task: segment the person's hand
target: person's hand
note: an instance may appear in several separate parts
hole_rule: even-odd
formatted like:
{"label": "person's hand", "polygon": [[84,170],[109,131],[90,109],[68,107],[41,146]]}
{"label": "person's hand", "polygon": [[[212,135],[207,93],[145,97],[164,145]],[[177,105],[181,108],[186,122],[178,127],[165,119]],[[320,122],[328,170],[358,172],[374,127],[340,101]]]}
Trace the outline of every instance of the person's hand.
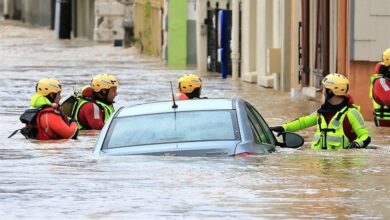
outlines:
{"label": "person's hand", "polygon": [[361,148],[360,144],[355,141],[354,141],[350,143],[347,148],[349,149],[356,148]]}
{"label": "person's hand", "polygon": [[271,130],[277,133],[277,136],[280,136],[284,131],[285,133],[285,129],[281,126],[277,126],[273,127],[270,127]]}

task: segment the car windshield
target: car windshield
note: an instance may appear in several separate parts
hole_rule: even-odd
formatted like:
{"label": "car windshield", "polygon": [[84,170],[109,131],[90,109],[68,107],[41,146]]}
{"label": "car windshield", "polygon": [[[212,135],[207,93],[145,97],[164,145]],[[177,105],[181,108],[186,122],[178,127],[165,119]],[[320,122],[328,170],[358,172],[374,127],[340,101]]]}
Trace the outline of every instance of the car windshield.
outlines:
{"label": "car windshield", "polygon": [[203,141],[235,140],[240,139],[236,116],[234,110],[220,110],[216,111],[195,111],[171,113],[165,113],[144,115],[115,118],[110,127],[104,145],[105,149],[142,145],[182,142]]}

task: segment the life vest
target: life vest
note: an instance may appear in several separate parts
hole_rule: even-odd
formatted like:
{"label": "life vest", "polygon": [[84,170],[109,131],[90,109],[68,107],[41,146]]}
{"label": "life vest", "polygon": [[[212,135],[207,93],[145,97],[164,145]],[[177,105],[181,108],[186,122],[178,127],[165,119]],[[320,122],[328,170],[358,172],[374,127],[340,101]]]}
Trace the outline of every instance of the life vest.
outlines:
{"label": "life vest", "polygon": [[336,113],[334,117],[330,121],[328,125],[325,118],[322,114],[317,114],[317,130],[315,134],[311,144],[311,148],[319,150],[322,149],[336,150],[344,148],[349,145],[349,139],[345,136],[343,126],[343,122],[346,115],[345,113],[348,109],[348,105],[340,111]]}
{"label": "life vest", "polygon": [[95,103],[98,107],[104,111],[104,122],[106,123],[109,118],[114,111],[114,109],[113,105],[108,105],[102,102],[97,100],[93,100],[88,98],[82,97],[78,97],[78,100],[77,105],[72,111],[72,118],[76,120],[78,124],[78,128],[81,130],[86,128],[81,124],[80,123],[78,119],[80,110],[83,105],[89,102],[91,102]]}
{"label": "life vest", "polygon": [[372,101],[374,110],[373,112],[374,120],[376,126],[379,126],[380,121],[389,121],[390,119],[390,109],[386,106],[381,105],[376,102],[373,95],[373,89],[375,80],[379,79],[377,78],[381,78],[384,76],[381,74],[375,74],[371,77],[370,78],[370,88],[369,95]]}

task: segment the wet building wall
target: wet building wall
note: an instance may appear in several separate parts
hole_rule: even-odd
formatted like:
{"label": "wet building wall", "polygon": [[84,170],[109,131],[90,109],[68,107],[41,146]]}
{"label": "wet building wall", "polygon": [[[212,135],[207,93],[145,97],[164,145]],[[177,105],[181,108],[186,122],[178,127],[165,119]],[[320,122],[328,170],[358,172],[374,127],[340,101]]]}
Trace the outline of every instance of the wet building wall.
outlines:
{"label": "wet building wall", "polygon": [[161,56],[162,52],[163,31],[162,30],[163,20],[162,16],[165,11],[164,5],[162,0],[152,0],[148,1],[140,0],[136,0],[134,3],[134,33],[136,40],[136,44],[139,50],[143,53],[150,55],[157,56]]}
{"label": "wet building wall", "polygon": [[168,19],[168,66],[178,68],[186,67],[187,61],[187,2],[183,1],[170,1],[168,7],[169,14]]}
{"label": "wet building wall", "polygon": [[197,60],[196,56],[196,21],[195,0],[188,0],[187,3],[187,65],[193,66],[196,65]]}
{"label": "wet building wall", "polygon": [[369,87],[370,77],[373,73],[374,67],[375,69],[376,62],[362,61],[351,61],[349,69],[350,93],[353,98],[355,103],[356,103],[361,107],[361,111],[365,119],[365,120],[372,121],[373,119],[373,109],[371,101],[369,97]]}
{"label": "wet building wall", "polygon": [[53,28],[54,18],[54,8],[55,0],[2,0],[0,4],[2,4],[1,8],[2,8],[1,12],[6,19],[10,19],[21,20],[25,22],[33,25],[42,26],[47,26]]}
{"label": "wet building wall", "polygon": [[130,12],[129,8],[132,7],[132,3],[127,5],[120,1],[112,0],[94,0],[95,4],[94,5],[95,8],[94,13],[96,24],[95,22],[93,33],[94,33],[93,38],[96,41],[101,41],[99,42],[105,41],[120,40],[124,38],[124,34],[123,21],[124,19]]}
{"label": "wet building wall", "polygon": [[54,11],[52,9],[52,5],[54,5],[55,1],[49,0],[25,0],[23,1],[24,7],[23,13],[24,15],[24,21],[31,24],[41,26],[51,26],[53,18]]}
{"label": "wet building wall", "polygon": [[0,17],[3,17],[4,4],[4,0],[0,0]]}
{"label": "wet building wall", "polygon": [[369,97],[370,76],[373,75],[376,63],[381,61],[383,51],[390,47],[388,37],[390,34],[390,6],[386,0],[371,1],[366,0],[362,1],[350,1],[349,14],[350,14],[349,53],[350,60],[348,74],[351,84],[350,92],[354,98],[355,102],[361,106],[361,110],[366,120],[373,120],[372,111],[373,110],[372,103]]}

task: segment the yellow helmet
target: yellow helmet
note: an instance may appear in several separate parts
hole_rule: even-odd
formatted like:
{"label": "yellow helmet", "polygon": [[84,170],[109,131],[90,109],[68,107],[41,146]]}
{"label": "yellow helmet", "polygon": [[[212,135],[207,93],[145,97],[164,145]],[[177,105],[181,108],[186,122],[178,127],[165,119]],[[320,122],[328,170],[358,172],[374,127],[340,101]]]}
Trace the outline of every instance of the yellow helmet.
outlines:
{"label": "yellow helmet", "polygon": [[39,80],[37,84],[36,85],[36,92],[41,95],[46,96],[51,93],[56,93],[61,92],[62,88],[62,86],[60,82],[57,79],[53,78],[44,78],[40,80]]}
{"label": "yellow helmet", "polygon": [[348,93],[349,85],[349,80],[343,75],[336,73],[330,73],[332,74],[328,74],[322,81],[324,88],[331,90],[335,95],[342,96],[346,95],[347,91]]}
{"label": "yellow helmet", "polygon": [[94,91],[97,92],[101,91],[103,89],[109,89],[113,87],[118,87],[119,85],[118,81],[116,77],[110,74],[97,74],[99,75],[94,76],[91,82],[91,86]]}
{"label": "yellow helmet", "polygon": [[201,88],[202,84],[202,82],[201,78],[194,74],[187,74],[183,76],[178,80],[178,86],[180,91],[184,93],[191,93],[197,88]]}
{"label": "yellow helmet", "polygon": [[383,53],[382,57],[382,61],[385,66],[390,66],[390,48],[386,49]]}

